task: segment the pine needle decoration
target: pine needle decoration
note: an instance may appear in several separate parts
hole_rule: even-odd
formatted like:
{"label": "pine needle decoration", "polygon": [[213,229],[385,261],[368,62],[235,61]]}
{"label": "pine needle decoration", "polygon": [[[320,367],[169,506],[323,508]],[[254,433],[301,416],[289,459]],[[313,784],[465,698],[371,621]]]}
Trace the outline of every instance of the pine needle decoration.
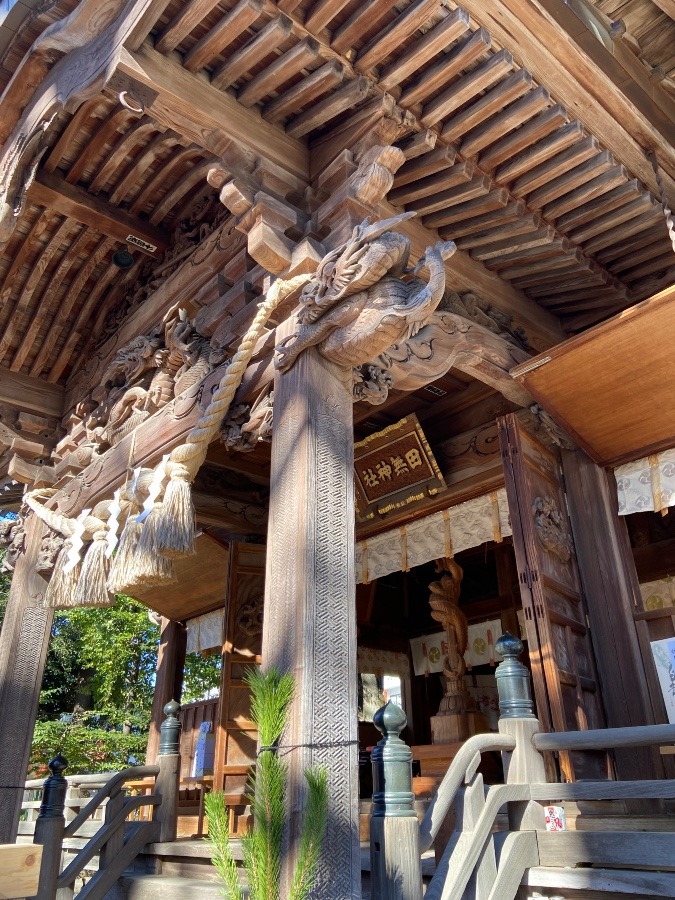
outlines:
{"label": "pine needle decoration", "polygon": [[273,748],[277,743],[286,724],[289,709],[294,693],[293,676],[281,674],[272,667],[266,674],[255,668],[249,671],[245,679],[251,690],[251,717],[257,726],[262,750],[252,777],[251,806],[254,826],[252,834],[243,839],[244,860],[249,876],[249,900],[277,900],[281,866],[281,851],[285,818],[285,795],[286,769]]}
{"label": "pine needle decoration", "polygon": [[[272,668],[265,673],[253,668],[244,678],[251,690],[251,719],[257,725],[261,747],[256,765],[250,775],[252,790],[249,796],[253,817],[253,831],[242,839],[244,863],[248,878],[248,900],[279,900],[282,846],[286,812],[285,806],[287,769],[277,753],[278,742],[286,726],[294,691],[293,677]],[[299,843],[297,862],[289,900],[308,900],[316,878],[320,851],[328,820],[328,785],[326,769],[312,766],[304,772],[308,788],[306,811]],[[211,793],[205,799],[209,823],[209,839],[214,849],[214,863],[224,883],[224,896],[238,900],[242,898],[236,867],[228,841],[227,818],[223,795]]]}
{"label": "pine needle decoration", "polygon": [[213,853],[212,860],[217,871],[224,884],[223,895],[230,900],[244,900],[244,893],[239,880],[236,862],[232,854],[229,837],[227,810],[223,792],[212,792],[205,795],[204,802],[209,824],[208,839]]}
{"label": "pine needle decoration", "polygon": [[326,768],[312,767],[304,772],[308,787],[308,793],[295,873],[290,892],[290,900],[307,900],[315,882],[318,868],[320,851],[328,820],[328,784]]}

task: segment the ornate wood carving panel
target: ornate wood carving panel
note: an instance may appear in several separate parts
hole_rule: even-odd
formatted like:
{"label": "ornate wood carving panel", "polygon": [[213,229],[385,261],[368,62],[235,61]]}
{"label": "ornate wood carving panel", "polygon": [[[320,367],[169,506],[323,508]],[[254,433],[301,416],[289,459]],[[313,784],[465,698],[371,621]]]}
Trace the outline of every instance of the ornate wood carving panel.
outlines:
{"label": "ornate wood carving panel", "polygon": [[[538,715],[544,727],[559,731],[604,727],[606,722],[600,694],[590,636],[558,456],[527,431],[513,414],[499,420],[500,439],[529,648],[532,664]],[[571,780],[582,777],[606,777],[607,769],[604,757],[587,754],[560,754],[563,776]]]}
{"label": "ornate wood carving panel", "polygon": [[221,684],[221,703],[216,733],[215,788],[231,792],[243,791],[247,781],[247,768],[256,761],[257,730],[250,719],[250,690],[242,679],[248,667],[261,661],[262,627],[262,616],[264,593],[265,548],[259,545],[236,543],[231,548],[230,575],[223,647],[223,666]]}

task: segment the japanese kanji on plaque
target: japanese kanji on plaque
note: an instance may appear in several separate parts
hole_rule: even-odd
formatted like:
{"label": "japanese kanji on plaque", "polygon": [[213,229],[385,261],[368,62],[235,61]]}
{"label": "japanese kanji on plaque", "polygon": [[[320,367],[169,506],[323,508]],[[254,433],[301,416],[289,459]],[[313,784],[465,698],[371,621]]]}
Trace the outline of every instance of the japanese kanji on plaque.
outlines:
{"label": "japanese kanji on plaque", "polygon": [[355,444],[355,472],[357,516],[361,521],[371,519],[377,514],[382,516],[393,510],[424,499],[446,489],[446,484],[416,416],[413,414]]}

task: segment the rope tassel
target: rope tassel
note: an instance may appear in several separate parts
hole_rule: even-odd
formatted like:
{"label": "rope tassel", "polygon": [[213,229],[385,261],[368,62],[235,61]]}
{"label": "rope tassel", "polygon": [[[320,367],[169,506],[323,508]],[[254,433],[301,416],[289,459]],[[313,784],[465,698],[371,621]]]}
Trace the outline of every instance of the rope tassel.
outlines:
{"label": "rope tassel", "polygon": [[45,607],[57,609],[70,607],[75,605],[75,597],[81,568],[81,564],[77,564],[74,568],[68,565],[68,559],[72,549],[72,543],[66,539],[58,555],[50,581],[47,588],[44,603]]}
{"label": "rope tassel", "polygon": [[108,590],[106,585],[110,563],[106,554],[107,544],[105,527],[94,534],[94,538],[87,551],[82,564],[75,592],[73,605],[78,606],[106,607],[114,604],[115,597]]}
{"label": "rope tassel", "polygon": [[[152,586],[159,586],[177,581],[173,560],[158,552],[158,527],[160,523],[159,511],[162,505],[161,503],[156,503],[142,525],[140,535],[133,562],[133,580],[135,585]],[[190,487],[188,483],[187,488],[189,498]]]}
{"label": "rope tassel", "polygon": [[195,554],[195,509],[192,501],[190,473],[185,466],[170,464],[171,473],[169,482],[165,491],[163,502],[157,506],[148,518],[153,520],[156,534],[156,552],[167,558],[175,558]]}
{"label": "rope tassel", "polygon": [[108,590],[114,594],[123,593],[134,586],[133,574],[135,553],[140,539],[141,524],[137,522],[136,515],[130,514],[125,524],[116,554],[111,565],[107,585]]}

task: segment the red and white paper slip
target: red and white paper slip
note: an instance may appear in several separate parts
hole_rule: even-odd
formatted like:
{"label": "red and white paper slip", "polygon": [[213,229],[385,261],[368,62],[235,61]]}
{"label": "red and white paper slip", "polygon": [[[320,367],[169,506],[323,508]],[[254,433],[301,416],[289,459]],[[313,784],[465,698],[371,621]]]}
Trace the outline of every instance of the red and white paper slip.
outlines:
{"label": "red and white paper slip", "polygon": [[559,806],[544,806],[546,830],[550,832],[566,831],[566,821],[564,808]]}

